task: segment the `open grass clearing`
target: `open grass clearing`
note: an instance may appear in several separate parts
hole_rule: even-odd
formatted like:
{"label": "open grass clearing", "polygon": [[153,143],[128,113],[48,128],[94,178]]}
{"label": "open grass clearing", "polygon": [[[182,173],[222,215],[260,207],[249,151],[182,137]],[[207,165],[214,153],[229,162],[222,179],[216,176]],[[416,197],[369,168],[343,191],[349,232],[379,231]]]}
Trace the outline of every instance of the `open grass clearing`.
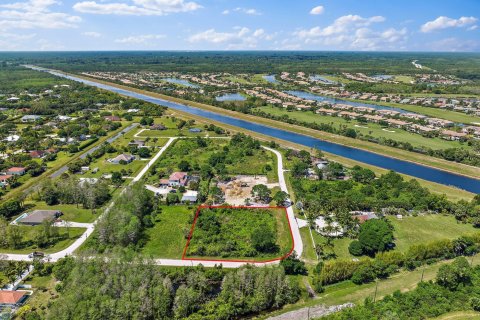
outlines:
{"label": "open grass clearing", "polygon": [[[456,220],[453,216],[437,215],[430,214],[416,217],[410,216],[406,216],[401,220],[389,215],[388,218],[394,227],[395,246],[394,250],[406,252],[410,246],[417,244],[425,244],[433,241],[445,239],[455,239],[462,235],[466,235],[478,232],[471,224],[464,224]],[[335,253],[339,259],[351,259],[356,258],[348,252],[348,247],[352,240],[346,237],[333,240]],[[316,243],[325,243],[327,239],[316,232],[313,232]]]}
{"label": "open grass clearing", "polygon": [[162,258],[181,259],[187,240],[187,236],[190,230],[195,208],[184,206],[162,206],[162,212],[156,217],[154,225],[152,228],[148,228],[145,233],[145,245],[141,248],[141,253],[145,255],[157,258]]}
{"label": "open grass clearing", "polygon": [[[42,226],[18,226],[23,234],[23,245],[20,249],[6,248],[0,248],[0,253],[11,253],[26,254],[30,253],[34,251],[40,251],[46,253],[54,253],[62,250],[68,247],[85,232],[84,228],[66,228],[59,228],[59,233],[61,237],[53,244],[45,248],[39,248],[33,243],[36,237],[38,229],[43,228]],[[66,236],[68,231],[68,237]]]}

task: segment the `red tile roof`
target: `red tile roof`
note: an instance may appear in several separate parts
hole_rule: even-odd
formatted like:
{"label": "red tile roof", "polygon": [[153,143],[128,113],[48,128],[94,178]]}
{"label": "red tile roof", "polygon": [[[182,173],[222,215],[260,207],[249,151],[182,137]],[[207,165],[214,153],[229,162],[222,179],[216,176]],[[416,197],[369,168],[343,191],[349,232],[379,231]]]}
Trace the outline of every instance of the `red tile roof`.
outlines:
{"label": "red tile roof", "polygon": [[5,181],[12,177],[12,175],[0,175],[0,181]]}
{"label": "red tile roof", "polygon": [[0,304],[15,304],[19,302],[24,296],[25,294],[24,292],[16,291],[8,291],[4,290],[6,291],[0,291]]}
{"label": "red tile roof", "polygon": [[25,171],[25,168],[23,167],[12,167],[7,170],[9,172],[20,172]]}

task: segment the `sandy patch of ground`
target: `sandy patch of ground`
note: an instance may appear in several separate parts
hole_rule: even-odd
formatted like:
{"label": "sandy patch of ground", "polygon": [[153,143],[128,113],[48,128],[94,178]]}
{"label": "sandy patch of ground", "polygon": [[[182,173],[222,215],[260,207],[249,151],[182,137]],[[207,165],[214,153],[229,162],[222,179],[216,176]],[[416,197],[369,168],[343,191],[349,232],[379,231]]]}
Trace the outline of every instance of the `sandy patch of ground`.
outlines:
{"label": "sandy patch of ground", "polygon": [[235,177],[230,181],[225,183],[223,182],[218,183],[218,187],[221,189],[225,196],[225,202],[232,205],[245,205],[245,201],[247,198],[252,199],[251,193],[252,189],[255,185],[262,184],[267,185],[270,189],[278,185],[278,183],[268,183],[268,180],[266,176],[254,176],[240,175]]}

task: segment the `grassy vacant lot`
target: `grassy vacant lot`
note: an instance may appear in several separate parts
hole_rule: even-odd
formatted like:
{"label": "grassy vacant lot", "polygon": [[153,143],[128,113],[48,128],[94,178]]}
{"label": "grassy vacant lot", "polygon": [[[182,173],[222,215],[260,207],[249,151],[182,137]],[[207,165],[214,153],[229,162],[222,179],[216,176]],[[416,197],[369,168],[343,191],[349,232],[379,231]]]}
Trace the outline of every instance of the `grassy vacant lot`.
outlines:
{"label": "grassy vacant lot", "polygon": [[443,315],[439,317],[434,318],[431,320],[479,320],[480,318],[480,314],[479,312],[471,311],[458,311],[456,312],[451,312]]}
{"label": "grassy vacant lot", "polygon": [[195,208],[184,206],[164,206],[161,213],[156,218],[155,225],[151,228],[147,229],[145,235],[146,244],[142,248],[141,252],[146,255],[154,257],[181,259],[183,251],[187,241],[186,235],[189,233],[195,212]]}
{"label": "grassy vacant lot", "polygon": [[398,141],[411,143],[415,147],[419,147],[423,146],[433,149],[457,148],[462,147],[469,149],[471,148],[466,144],[462,144],[457,141],[449,141],[439,138],[427,138],[418,134],[412,133],[402,129],[390,128],[383,128],[381,125],[373,123],[360,123],[354,120],[349,120],[339,117],[334,117],[316,114],[310,111],[290,111],[271,106],[267,106],[256,109],[276,116],[282,116],[286,115],[290,118],[309,123],[323,123],[332,125],[337,128],[345,126],[352,128],[364,135],[370,135],[376,138],[382,137],[388,139],[392,139]]}
{"label": "grassy vacant lot", "polygon": [[[195,257],[205,259],[242,259],[255,261],[279,258],[290,252],[293,242],[285,211],[282,209],[214,208],[200,210],[187,251],[187,257],[191,258]],[[268,245],[266,249],[259,249],[255,239],[256,235],[268,239],[268,232],[272,235],[273,245]]]}
{"label": "grassy vacant lot", "polygon": [[67,236],[67,228],[60,228],[60,234],[61,238],[53,244],[46,248],[38,248],[33,242],[35,239],[38,229],[42,228],[42,226],[18,226],[23,234],[23,244],[22,248],[18,249],[13,249],[9,248],[7,249],[0,249],[0,252],[7,253],[11,253],[26,254],[31,252],[37,250],[47,253],[54,253],[62,250],[68,247],[78,238],[85,232],[85,228],[75,228],[71,227],[68,231],[69,234]]}
{"label": "grassy vacant lot", "polygon": [[[424,215],[426,216],[408,217],[404,217],[401,221],[393,217],[388,217],[394,226],[395,250],[406,251],[411,245],[431,242],[436,240],[457,238],[462,235],[474,233],[476,230],[472,225],[459,223],[453,216],[433,215]],[[348,252],[348,246],[352,240],[348,238],[334,239],[334,250],[338,258],[355,258]],[[313,232],[315,243],[323,243],[327,240],[317,233]]]}

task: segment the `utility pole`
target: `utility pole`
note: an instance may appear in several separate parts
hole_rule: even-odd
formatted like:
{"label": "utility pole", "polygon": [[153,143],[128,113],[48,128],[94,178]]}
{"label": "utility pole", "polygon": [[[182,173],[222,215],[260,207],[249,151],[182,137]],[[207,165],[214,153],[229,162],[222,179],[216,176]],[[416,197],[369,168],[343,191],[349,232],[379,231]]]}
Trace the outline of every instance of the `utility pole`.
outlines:
{"label": "utility pole", "polygon": [[374,296],[373,303],[375,303],[378,289],[378,279],[376,279],[376,284]]}

